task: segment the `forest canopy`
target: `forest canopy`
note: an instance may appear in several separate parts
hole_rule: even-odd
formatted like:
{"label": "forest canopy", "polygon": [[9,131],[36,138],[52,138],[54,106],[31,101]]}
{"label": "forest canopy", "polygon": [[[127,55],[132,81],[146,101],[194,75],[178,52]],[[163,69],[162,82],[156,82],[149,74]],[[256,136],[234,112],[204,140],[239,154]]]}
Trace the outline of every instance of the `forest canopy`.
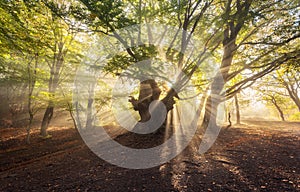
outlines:
{"label": "forest canopy", "polygon": [[[248,1],[238,0],[221,1],[217,0],[170,0],[166,1],[138,0],[131,1],[109,0],[36,0],[32,1],[22,0],[2,0],[0,4],[0,77],[1,101],[0,120],[3,125],[7,122],[12,126],[25,125],[28,132],[28,142],[33,120],[40,117],[40,133],[44,138],[51,137],[46,131],[56,110],[64,110],[69,114],[75,126],[91,127],[96,117],[106,122],[115,121],[110,106],[116,99],[122,102],[118,105],[129,109],[138,122],[147,122],[151,117],[148,106],[157,99],[164,104],[167,112],[175,110],[187,100],[196,99],[193,110],[199,115],[202,127],[221,125],[218,121],[220,108],[222,105],[225,117],[234,114],[238,124],[243,113],[253,103],[259,103],[267,108],[273,117],[283,120],[300,120],[300,49],[300,14],[299,1],[295,0]],[[119,97],[112,97],[113,83],[118,79],[137,83],[128,95],[125,88],[119,87],[120,93]],[[77,71],[83,71],[87,73],[86,77],[81,77]],[[78,111],[85,111],[85,116],[78,115]],[[144,62],[142,69],[137,63]],[[76,96],[78,102],[73,102]]]}

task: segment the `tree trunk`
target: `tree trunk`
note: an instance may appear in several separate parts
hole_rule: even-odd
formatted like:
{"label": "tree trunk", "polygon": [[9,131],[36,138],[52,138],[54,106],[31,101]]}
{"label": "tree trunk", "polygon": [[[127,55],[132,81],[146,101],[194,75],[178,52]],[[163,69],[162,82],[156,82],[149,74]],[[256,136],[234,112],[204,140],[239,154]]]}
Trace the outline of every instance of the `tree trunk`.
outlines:
{"label": "tree trunk", "polygon": [[[300,100],[298,96],[295,96],[297,97],[292,98],[297,107],[300,113]],[[297,95],[297,93],[294,94]]]}
{"label": "tree trunk", "polygon": [[91,128],[93,119],[92,114],[93,116],[92,111],[92,105],[94,101],[94,99],[90,97],[89,97],[88,101],[87,110],[87,115],[86,124],[86,128]]}
{"label": "tree trunk", "polygon": [[297,102],[296,103],[296,104],[298,108],[298,109],[300,113],[300,101],[299,101]]}
{"label": "tree trunk", "polygon": [[207,100],[205,108],[205,113],[202,125],[202,127],[206,129],[210,122],[212,126],[216,126],[217,125],[216,121],[217,113],[217,108],[221,101],[221,93],[224,87],[232,61],[233,57],[233,53],[236,47],[235,41],[230,41],[228,44],[224,45],[224,52],[221,67],[219,72],[215,76],[211,86],[211,91],[210,95]]}
{"label": "tree trunk", "polygon": [[48,104],[48,105],[44,114],[42,122],[40,135],[43,137],[48,137],[47,129],[52,118],[54,109],[53,103],[51,100]]}
{"label": "tree trunk", "polygon": [[286,88],[286,90],[287,90],[290,97],[294,102],[296,105],[300,113],[300,98],[299,98],[297,90],[293,89],[292,86],[293,85],[291,85],[287,82],[283,81],[283,83]]}
{"label": "tree trunk", "polygon": [[[200,100],[199,108],[197,110],[197,115],[198,113],[200,117],[202,112],[202,111],[204,107],[205,102],[207,98],[208,92],[210,87],[208,85],[204,92]],[[197,118],[199,118],[198,116]]]}
{"label": "tree trunk", "polygon": [[[67,111],[68,111],[73,123],[75,129],[77,129],[76,119],[74,115],[74,107],[74,105],[76,109],[76,104],[74,104],[70,103],[67,99],[66,103],[67,107]],[[66,97],[66,96],[63,90],[61,91],[64,97]],[[75,109],[77,112],[78,110]]]}
{"label": "tree trunk", "polygon": [[209,124],[212,126],[217,126],[216,120],[217,116],[217,110],[219,103],[220,102],[211,95],[207,98],[207,99],[205,107],[205,113],[203,119],[202,126],[205,130],[207,128]]}
{"label": "tree trunk", "polygon": [[240,109],[237,95],[236,93],[234,97],[235,102],[236,114],[236,124],[239,124],[237,125],[241,124],[240,117]]}
{"label": "tree trunk", "polygon": [[[140,89],[139,98],[137,99],[133,98],[135,97],[130,96],[129,102],[131,102],[135,110],[139,112],[140,118],[139,122],[146,122],[151,119],[151,115],[149,111],[149,107],[152,101],[156,100],[160,100],[159,99],[161,92],[161,91],[157,84],[155,80],[151,79],[143,81],[140,84]],[[167,95],[160,101],[165,105],[167,112],[166,114],[161,114],[166,116],[165,117],[165,121],[166,121],[168,112],[173,109],[173,104],[174,106],[175,102],[174,98],[177,97],[178,99],[178,96],[175,90],[171,88],[167,93]],[[165,123],[161,128],[163,128],[167,124]]]}
{"label": "tree trunk", "polygon": [[93,117],[93,113],[92,108],[94,101],[94,91],[96,82],[90,82],[88,86],[88,98],[87,111],[86,124],[86,128],[90,128],[92,127]]}
{"label": "tree trunk", "polygon": [[61,42],[56,43],[57,49],[54,53],[53,57],[54,59],[52,64],[50,68],[50,75],[48,87],[51,97],[48,102],[48,105],[44,114],[44,115],[41,127],[41,136],[46,137],[50,137],[47,133],[47,129],[52,118],[54,109],[54,104],[52,100],[55,96],[56,90],[59,84],[60,74],[62,67],[64,63],[64,56],[68,52],[64,51],[64,44],[65,43]]}
{"label": "tree trunk", "polygon": [[76,117],[76,121],[74,118],[74,123],[75,127],[80,128],[78,129],[82,129],[82,127],[80,117],[80,106],[78,101],[76,101],[75,103]]}
{"label": "tree trunk", "polygon": [[[216,125],[216,114],[218,106],[221,101],[221,93],[228,78],[229,71],[232,63],[234,53],[237,47],[236,43],[236,39],[247,18],[250,6],[253,1],[250,0],[236,6],[236,15],[232,16],[232,1],[227,2],[225,11],[224,16],[226,24],[225,28],[223,32],[223,56],[219,73],[217,73],[212,83],[211,88],[211,94],[206,105],[205,110],[206,110],[203,122],[203,128],[207,128],[208,123],[212,120],[211,125]],[[236,22],[232,20],[231,16],[236,20]]]}
{"label": "tree trunk", "polygon": [[151,117],[149,110],[149,107],[152,101],[157,100],[158,100],[160,95],[161,91],[154,79],[150,79],[148,80],[142,81],[140,84],[140,91],[138,100],[131,96],[129,100],[129,102],[131,102],[134,108],[134,110],[138,111],[140,116],[140,122],[147,122]]}
{"label": "tree trunk", "polygon": [[29,144],[30,144],[30,135],[32,123],[34,115],[31,113],[29,115],[29,123],[26,129],[27,134],[26,137],[26,143]]}
{"label": "tree trunk", "polygon": [[[147,80],[140,83],[140,92],[138,100],[139,100],[138,109],[138,110],[140,117],[140,122],[147,122],[151,117],[149,110],[149,106],[150,104],[154,99],[153,95],[155,91],[156,87],[160,90],[154,80]],[[158,99],[157,97],[156,99]]]}
{"label": "tree trunk", "polygon": [[36,79],[38,64],[38,53],[36,53],[35,56],[35,62],[34,67],[32,72],[31,69],[31,62],[29,62],[27,66],[28,78],[28,98],[27,103],[29,118],[29,123],[26,130],[27,131],[26,142],[28,144],[30,144],[30,136],[31,128],[35,112],[32,106],[32,99],[33,91],[35,87],[36,83]]}
{"label": "tree trunk", "polygon": [[231,127],[232,126],[231,117],[231,113],[229,111],[227,117],[229,125],[228,123],[227,128]]}
{"label": "tree trunk", "polygon": [[280,117],[282,121],[286,121],[285,120],[284,114],[282,110],[278,104],[276,100],[273,96],[270,97],[272,98],[271,101],[274,105],[279,113]]}
{"label": "tree trunk", "polygon": [[68,109],[69,113],[73,123],[75,129],[77,129],[76,118],[75,120],[73,109],[73,105],[68,102],[67,101]]}

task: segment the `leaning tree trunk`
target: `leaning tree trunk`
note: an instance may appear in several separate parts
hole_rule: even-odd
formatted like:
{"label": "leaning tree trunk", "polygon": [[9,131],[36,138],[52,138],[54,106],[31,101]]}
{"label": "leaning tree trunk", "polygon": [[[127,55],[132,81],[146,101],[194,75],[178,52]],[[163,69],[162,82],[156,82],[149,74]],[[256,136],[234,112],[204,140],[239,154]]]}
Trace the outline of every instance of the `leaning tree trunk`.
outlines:
{"label": "leaning tree trunk", "polygon": [[[292,99],[296,105],[298,109],[299,113],[300,111],[300,100],[298,96],[298,93],[294,92],[293,96],[291,96]],[[289,94],[291,95],[291,93]]]}
{"label": "leaning tree trunk", "polygon": [[275,98],[276,97],[271,96],[271,101],[274,105],[279,113],[280,117],[282,121],[286,121],[285,120],[284,114],[282,110],[278,104]]}
{"label": "leaning tree trunk", "polygon": [[230,68],[232,63],[233,57],[237,47],[236,43],[236,39],[247,18],[252,0],[242,2],[242,5],[239,0],[236,6],[236,14],[232,15],[233,9],[232,11],[233,6],[231,5],[232,1],[227,2],[225,11],[224,16],[225,21],[227,25],[223,32],[223,56],[221,64],[220,71],[215,77],[212,83],[211,88],[211,93],[208,99],[205,109],[205,113],[203,122],[202,127],[205,128],[211,123],[211,125],[216,125],[216,114],[219,103],[223,100],[220,97],[225,84],[228,80],[228,76]]}
{"label": "leaning tree trunk", "polygon": [[205,112],[203,120],[202,126],[205,130],[207,128],[209,124],[212,126],[217,126],[216,120],[217,116],[217,111],[218,107],[222,100],[221,97],[221,93],[224,87],[232,61],[233,57],[233,53],[236,49],[235,38],[227,43],[224,42],[224,52],[220,71],[215,76],[211,86],[211,91],[210,95],[207,99],[206,105],[205,108]]}
{"label": "leaning tree trunk", "polygon": [[47,137],[48,136],[47,129],[52,118],[54,109],[54,105],[52,101],[49,101],[48,105],[44,114],[42,122],[40,135],[43,137]]}
{"label": "leaning tree trunk", "polygon": [[284,85],[286,88],[290,97],[296,105],[300,113],[300,98],[299,98],[297,90],[292,88],[292,84],[291,86],[288,82],[283,81]]}
{"label": "leaning tree trunk", "polygon": [[300,100],[299,99],[295,101],[294,101],[298,108],[298,109],[300,113]]}
{"label": "leaning tree trunk", "polygon": [[[48,127],[53,116],[54,107],[54,103],[51,99],[50,97],[50,101],[49,99],[48,104],[43,117],[40,131],[40,135],[43,137],[47,137],[49,136],[47,132]],[[57,86],[57,82],[56,82],[51,86],[50,90],[51,90],[50,92],[53,98],[54,96],[54,94]]]}
{"label": "leaning tree trunk", "polygon": [[42,137],[46,137],[50,136],[47,133],[47,129],[52,118],[54,109],[54,103],[52,99],[54,98],[56,91],[57,88],[59,84],[60,74],[62,67],[64,63],[64,57],[67,52],[64,48],[64,44],[63,42],[59,42],[58,44],[57,42],[57,52],[54,52],[54,56],[53,57],[54,59],[52,64],[50,68],[50,75],[48,89],[49,87],[49,93],[51,97],[48,102],[48,105],[44,114],[43,121],[42,119],[41,131],[40,133]]}
{"label": "leaning tree trunk", "polygon": [[241,124],[240,115],[240,109],[238,100],[237,93],[234,97],[236,112],[236,124],[239,124],[237,125]]}

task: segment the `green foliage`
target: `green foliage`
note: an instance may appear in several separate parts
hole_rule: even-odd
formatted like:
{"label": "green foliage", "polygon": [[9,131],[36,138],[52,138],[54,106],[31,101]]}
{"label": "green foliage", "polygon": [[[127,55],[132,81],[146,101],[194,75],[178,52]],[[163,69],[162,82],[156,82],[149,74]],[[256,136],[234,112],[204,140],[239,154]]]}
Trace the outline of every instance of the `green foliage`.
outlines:
{"label": "green foliage", "polygon": [[[118,75],[124,70],[135,63],[149,59],[158,60],[151,63],[147,71],[154,67],[156,72],[162,71],[161,67],[163,62],[168,62],[184,71],[187,76],[191,73],[191,80],[197,87],[200,92],[211,83],[213,74],[222,62],[223,50],[221,46],[227,28],[231,25],[235,26],[241,25],[236,40],[236,49],[233,53],[233,61],[229,68],[229,72],[224,91],[224,95],[231,97],[236,93],[252,85],[262,77],[281,67],[274,76],[281,77],[286,80],[293,79],[294,85],[299,79],[299,51],[300,47],[299,34],[299,3],[295,1],[252,1],[248,15],[244,9],[239,9],[239,1],[213,1],[213,4],[207,4],[211,1],[182,1],[172,0],[168,1],[110,0],[36,0],[32,1],[28,0],[1,0],[0,8],[0,82],[14,88],[18,86],[28,88],[35,79],[35,86],[31,100],[42,106],[50,100],[59,106],[71,99],[69,89],[64,96],[60,91],[54,95],[54,90],[48,87],[53,79],[53,75],[57,74],[56,86],[68,87],[73,81],[73,77],[83,58],[83,50],[88,50],[89,46],[98,43],[95,39],[91,38],[92,35],[101,36],[105,34],[122,43],[127,49],[112,56],[106,53],[108,61],[105,65],[96,66],[111,74]],[[185,55],[173,47],[167,48],[156,47],[148,44],[132,47],[130,36],[121,40],[117,38],[118,30],[135,24],[156,22],[181,28],[193,33],[193,38],[201,45],[194,45],[193,55]],[[206,55],[210,55],[209,59],[203,60],[199,68],[196,60],[191,60],[200,55],[204,49]],[[183,48],[184,36],[181,30],[173,42]],[[275,96],[282,107],[288,102],[280,89],[280,94]],[[97,104],[102,105],[108,102],[109,98],[99,99],[105,95],[97,93]],[[133,71],[137,76],[142,75],[142,71]],[[269,81],[275,84],[276,80],[270,77]],[[92,67],[90,63],[87,58],[86,66]],[[268,100],[268,96],[264,93],[263,99]],[[163,60],[160,54],[165,54]],[[202,9],[207,5],[208,9]],[[274,88],[273,92],[279,91]],[[230,2],[229,7],[225,6]],[[237,31],[232,31],[232,35]]]}
{"label": "green foliage", "polygon": [[293,114],[289,117],[289,120],[296,121],[300,121],[300,112],[297,112]]}
{"label": "green foliage", "polygon": [[136,23],[134,19],[130,19],[125,15],[126,11],[123,10],[127,8],[123,1],[107,0],[100,1],[96,0],[80,0],[81,3],[87,7],[82,9],[88,10],[89,14],[84,16],[85,18],[89,17],[93,21],[92,26],[100,30],[108,32],[111,32],[117,29],[132,25]]}
{"label": "green foliage", "polygon": [[[56,106],[60,106],[63,95],[59,94],[54,94],[54,86],[49,87],[50,84],[66,84],[72,81],[72,76],[74,76],[77,67],[81,61],[82,56],[81,51],[83,44],[79,45],[78,41],[75,37],[74,25],[69,25],[63,20],[67,17],[62,18],[50,10],[48,6],[41,1],[35,1],[20,0],[16,1],[0,1],[0,8],[0,75],[1,87],[9,90],[1,94],[8,98],[9,110],[14,114],[19,111],[28,112],[33,116],[38,111],[46,107],[49,101],[53,102]],[[55,73],[60,77],[56,79],[51,77]],[[58,0],[55,3],[62,5],[64,4]],[[61,63],[57,65],[53,68],[53,64]]]}
{"label": "green foliage", "polygon": [[135,59],[126,52],[122,52],[115,55],[111,58],[109,60],[107,64],[104,68],[104,71],[109,72],[113,74],[120,74],[122,71],[123,70],[127,69],[128,67],[129,66],[137,62],[138,61],[142,61],[153,58],[156,58],[157,54],[157,50],[155,46],[154,45],[146,46],[148,45],[144,45],[137,47],[133,47],[132,50],[135,54]]}

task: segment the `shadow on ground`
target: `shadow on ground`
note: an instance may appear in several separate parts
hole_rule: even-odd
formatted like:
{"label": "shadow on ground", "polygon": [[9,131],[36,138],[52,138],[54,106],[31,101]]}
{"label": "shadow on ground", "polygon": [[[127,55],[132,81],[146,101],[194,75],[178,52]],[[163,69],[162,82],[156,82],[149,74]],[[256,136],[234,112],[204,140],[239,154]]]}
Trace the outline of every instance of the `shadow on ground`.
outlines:
{"label": "shadow on ground", "polygon": [[[231,128],[222,130],[216,142],[208,152],[201,155],[194,153],[195,149],[189,147],[174,159],[160,166],[143,170],[131,170],[111,165],[97,157],[88,149],[75,129],[53,129],[49,132],[54,136],[50,139],[44,140],[38,137],[38,133],[34,132],[31,145],[25,145],[23,131],[19,129],[1,129],[0,170],[0,176],[1,182],[0,191],[133,191],[300,191],[300,162],[299,139],[300,123],[252,122],[248,121],[241,125],[236,125]],[[128,141],[128,136],[118,136],[120,142],[131,143],[136,141]],[[144,138],[136,143],[155,142],[155,136],[148,140]]]}

